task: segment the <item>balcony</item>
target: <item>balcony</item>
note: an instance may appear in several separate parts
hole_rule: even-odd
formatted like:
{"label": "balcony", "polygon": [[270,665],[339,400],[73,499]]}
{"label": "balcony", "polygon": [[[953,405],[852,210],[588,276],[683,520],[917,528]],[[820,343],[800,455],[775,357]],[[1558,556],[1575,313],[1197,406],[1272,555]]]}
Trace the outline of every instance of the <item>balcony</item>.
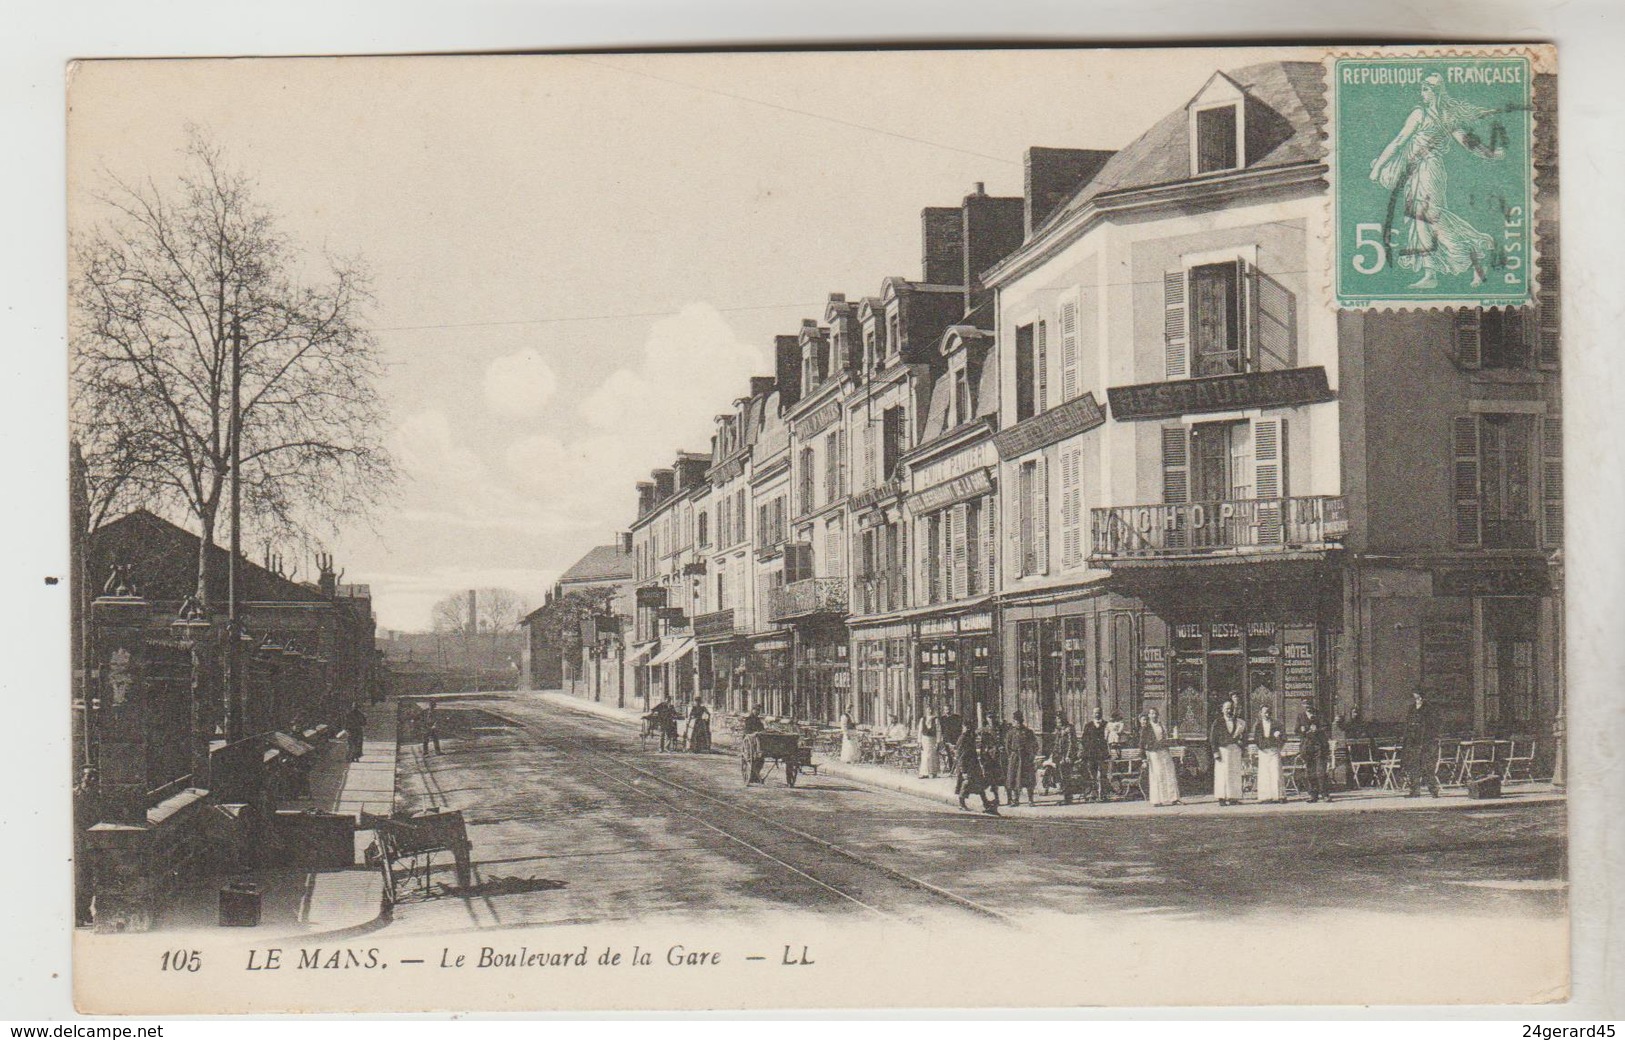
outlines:
{"label": "balcony", "polygon": [[693,635],[700,640],[723,638],[732,635],[735,631],[735,612],[733,608],[725,609],[695,616],[693,624]]}
{"label": "balcony", "polygon": [[1342,539],[1347,530],[1346,500],[1340,497],[1314,496],[1289,498],[1228,500],[1194,503],[1141,505],[1092,509],[1092,561],[1107,563],[1131,559],[1262,554],[1285,551],[1324,549]]}
{"label": "balcony", "polygon": [[791,583],[782,587],[768,590],[767,606],[769,618],[774,621],[785,621],[819,616],[840,617],[848,613],[848,594],[846,578],[812,578]]}

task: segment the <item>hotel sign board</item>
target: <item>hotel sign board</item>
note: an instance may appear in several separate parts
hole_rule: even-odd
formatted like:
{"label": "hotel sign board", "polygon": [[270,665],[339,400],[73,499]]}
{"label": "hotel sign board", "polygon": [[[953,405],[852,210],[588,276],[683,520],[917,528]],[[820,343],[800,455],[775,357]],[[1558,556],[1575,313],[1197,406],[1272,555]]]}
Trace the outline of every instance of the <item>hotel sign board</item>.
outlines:
{"label": "hotel sign board", "polygon": [[1105,414],[1091,392],[1081,396],[999,432],[992,438],[1001,460],[1009,460],[1075,435],[1086,432],[1105,423]]}
{"label": "hotel sign board", "polygon": [[1187,414],[1255,408],[1288,407],[1326,402],[1334,399],[1323,366],[1171,381],[1109,388],[1107,392],[1111,412],[1117,419],[1126,421],[1169,418]]}

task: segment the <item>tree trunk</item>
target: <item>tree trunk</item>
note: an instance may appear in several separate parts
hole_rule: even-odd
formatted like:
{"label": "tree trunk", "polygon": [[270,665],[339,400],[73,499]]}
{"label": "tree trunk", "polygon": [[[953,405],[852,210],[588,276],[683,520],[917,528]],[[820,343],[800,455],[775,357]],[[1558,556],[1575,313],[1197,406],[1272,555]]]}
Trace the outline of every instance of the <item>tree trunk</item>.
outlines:
{"label": "tree trunk", "polygon": [[210,568],[210,554],[214,546],[213,537],[217,513],[211,509],[200,515],[201,533],[199,540],[197,567],[197,581],[195,596],[200,606],[207,612],[211,606],[211,598],[209,594]]}

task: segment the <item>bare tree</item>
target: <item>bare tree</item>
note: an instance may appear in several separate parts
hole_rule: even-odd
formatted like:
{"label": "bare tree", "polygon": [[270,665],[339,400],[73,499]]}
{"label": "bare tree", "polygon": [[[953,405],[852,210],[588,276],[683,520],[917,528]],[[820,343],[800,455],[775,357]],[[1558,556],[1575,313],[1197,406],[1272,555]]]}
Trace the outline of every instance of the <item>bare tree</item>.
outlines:
{"label": "bare tree", "polygon": [[478,619],[478,628],[496,635],[509,633],[516,629],[521,617],[526,611],[526,600],[509,588],[486,588],[478,591],[476,595]]}
{"label": "bare tree", "polygon": [[392,489],[396,470],[381,440],[385,414],[377,389],[380,365],[373,339],[361,321],[370,293],[363,266],[353,259],[325,257],[322,264],[298,252],[253,195],[253,183],[195,130],[186,151],[187,171],[168,188],[115,178],[99,198],[110,214],[103,225],[73,237],[71,353],[74,434],[83,446],[93,523],[132,505],[188,514],[201,526],[196,595],[209,603],[209,553],[227,496],[231,459],[233,359],[237,359],[243,523],[258,536],[307,538],[368,514]]}

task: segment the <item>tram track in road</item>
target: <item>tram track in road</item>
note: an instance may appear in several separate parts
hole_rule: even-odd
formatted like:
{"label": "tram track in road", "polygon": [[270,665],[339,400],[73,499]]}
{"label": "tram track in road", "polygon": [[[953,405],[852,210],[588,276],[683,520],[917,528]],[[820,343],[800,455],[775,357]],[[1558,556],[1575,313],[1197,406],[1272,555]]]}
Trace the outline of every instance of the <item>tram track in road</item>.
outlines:
{"label": "tram track in road", "polygon": [[[905,921],[950,910],[1005,924],[1014,923],[1006,915],[966,897],[866,857],[846,847],[813,834],[757,810],[661,774],[580,739],[559,733],[484,705],[481,709],[522,730],[536,742],[572,750],[578,766],[661,806],[670,813],[691,820],[734,845],[812,885],[833,897],[880,917]],[[712,810],[703,813],[692,803],[702,802]],[[613,764],[614,769],[606,768],[599,761]],[[626,773],[646,782],[628,779]]]}

